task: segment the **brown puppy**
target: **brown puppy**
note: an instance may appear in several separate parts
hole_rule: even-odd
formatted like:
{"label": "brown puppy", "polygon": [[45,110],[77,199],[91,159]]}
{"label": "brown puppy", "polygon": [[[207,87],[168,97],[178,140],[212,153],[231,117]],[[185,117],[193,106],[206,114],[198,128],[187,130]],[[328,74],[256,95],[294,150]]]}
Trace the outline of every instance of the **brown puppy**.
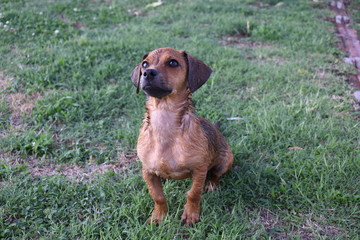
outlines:
{"label": "brown puppy", "polygon": [[231,166],[233,162],[233,155],[226,141],[217,128],[207,120],[194,114],[190,95],[206,82],[210,75],[212,70],[201,61],[184,52],[168,48],[159,48],[145,55],[142,62],[133,70],[131,78],[137,89],[141,88],[147,95],[145,118],[141,127],[137,145],[138,156],[142,163],[142,172],[150,193],[155,203],[154,210],[148,222],[160,223],[168,212],[165,197],[162,188],[161,178],[177,179],[192,178],[192,186],[187,195],[187,199],[181,219],[187,226],[199,221],[200,217],[200,200],[208,172],[210,179],[205,188],[210,191],[219,187],[219,179]]}

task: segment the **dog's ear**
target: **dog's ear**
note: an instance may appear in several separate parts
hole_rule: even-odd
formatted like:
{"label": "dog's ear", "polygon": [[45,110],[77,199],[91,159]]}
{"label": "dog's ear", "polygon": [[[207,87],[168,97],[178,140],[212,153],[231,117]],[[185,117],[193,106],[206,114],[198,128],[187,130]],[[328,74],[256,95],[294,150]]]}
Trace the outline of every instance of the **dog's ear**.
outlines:
{"label": "dog's ear", "polygon": [[133,83],[137,90],[136,89],[136,93],[139,93],[139,89],[141,73],[141,66],[139,63],[133,70],[131,74],[131,79]]}
{"label": "dog's ear", "polygon": [[[141,63],[139,63],[133,70],[131,74],[131,79],[135,87],[137,88],[136,93],[139,93],[140,84],[141,70]],[[143,58],[143,60],[149,55],[147,54],[145,54]]]}
{"label": "dog's ear", "polygon": [[210,76],[213,70],[201,61],[195,58],[188,54],[184,51],[184,55],[187,61],[187,76],[188,86],[189,88],[192,93],[196,91],[199,88],[207,81]]}

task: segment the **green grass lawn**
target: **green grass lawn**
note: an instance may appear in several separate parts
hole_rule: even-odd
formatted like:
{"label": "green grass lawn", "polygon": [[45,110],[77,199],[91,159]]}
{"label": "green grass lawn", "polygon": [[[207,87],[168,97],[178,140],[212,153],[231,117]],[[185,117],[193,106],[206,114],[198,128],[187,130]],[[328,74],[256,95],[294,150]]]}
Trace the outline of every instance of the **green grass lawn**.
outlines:
{"label": "green grass lawn", "polygon": [[[40,0],[0,0],[0,209],[0,239],[252,239],[358,239],[360,215],[360,133],[359,112],[354,111],[351,86],[346,84],[347,75],[352,73],[353,68],[342,63],[343,53],[336,49],[337,41],[332,24],[324,20],[333,15],[327,8],[326,1],[293,0],[206,0],[164,0],[160,6],[151,5],[154,0],[113,0],[106,1],[64,0],[60,1]],[[191,181],[165,181],[164,188],[169,207],[169,214],[163,223],[158,226],[145,224],[154,206],[141,175],[141,165],[133,155],[144,108],[145,94],[136,95],[129,74],[145,53],[159,47],[171,47],[184,50],[213,68],[212,78],[193,95],[197,113],[213,122],[222,121],[221,129],[233,150],[235,160],[233,168],[222,178],[220,191],[203,194],[201,209],[201,221],[192,227],[181,226],[180,218]]]}

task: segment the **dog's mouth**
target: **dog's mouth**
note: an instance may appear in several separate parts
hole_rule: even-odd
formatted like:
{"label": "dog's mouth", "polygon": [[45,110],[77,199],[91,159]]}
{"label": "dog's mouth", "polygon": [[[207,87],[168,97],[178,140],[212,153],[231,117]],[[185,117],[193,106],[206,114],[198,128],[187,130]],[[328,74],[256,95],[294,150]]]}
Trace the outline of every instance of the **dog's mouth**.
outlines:
{"label": "dog's mouth", "polygon": [[171,93],[172,91],[171,89],[159,87],[158,86],[146,85],[143,87],[142,88],[143,90],[147,95],[158,98],[161,98]]}

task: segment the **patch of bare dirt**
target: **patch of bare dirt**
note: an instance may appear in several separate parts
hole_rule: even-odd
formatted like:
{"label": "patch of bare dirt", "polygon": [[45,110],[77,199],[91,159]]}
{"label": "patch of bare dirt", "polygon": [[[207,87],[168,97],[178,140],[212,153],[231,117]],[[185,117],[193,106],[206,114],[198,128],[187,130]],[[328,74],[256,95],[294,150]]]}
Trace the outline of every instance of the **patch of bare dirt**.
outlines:
{"label": "patch of bare dirt", "polygon": [[122,172],[126,172],[129,165],[137,160],[137,156],[136,153],[128,153],[120,152],[114,161],[109,162],[105,162],[101,164],[97,165],[88,165],[85,167],[75,164],[66,165],[62,164],[52,163],[46,162],[38,158],[30,157],[23,159],[18,156],[14,155],[0,155],[0,162],[6,162],[14,166],[21,164],[26,164],[31,176],[36,177],[52,176],[56,175],[60,176],[64,176],[68,178],[77,182],[87,181],[91,181],[92,179],[100,174],[111,172],[118,174]]}
{"label": "patch of bare dirt", "polygon": [[350,84],[356,88],[356,89],[360,89],[360,85],[359,76],[357,75],[350,75],[348,80],[349,84]]}
{"label": "patch of bare dirt", "polygon": [[10,123],[15,126],[19,126],[22,122],[22,116],[30,113],[33,108],[36,101],[42,98],[41,94],[37,92],[29,93],[31,94],[17,93],[13,93],[7,90],[11,87],[11,83],[14,79],[6,76],[5,72],[0,72],[0,90],[3,95],[0,95],[0,97],[5,97],[6,101],[9,105],[11,113]]}
{"label": "patch of bare dirt", "polygon": [[221,40],[222,44],[227,45],[232,45],[240,47],[258,47],[268,49],[272,48],[271,47],[271,45],[257,42],[245,41],[246,36],[244,36],[240,34],[241,35],[229,36],[223,36]]}
{"label": "patch of bare dirt", "polygon": [[296,236],[303,240],[310,240],[314,239],[320,235],[325,237],[332,238],[339,236],[345,232],[337,227],[323,225],[318,222],[313,218],[311,214],[296,214],[303,220],[303,224],[295,226],[268,210],[264,209],[259,214],[258,218],[252,222],[255,228],[259,228],[260,225],[266,230],[267,234],[270,234],[272,238],[277,239],[292,239]]}
{"label": "patch of bare dirt", "polygon": [[74,28],[77,29],[85,29],[86,28],[85,25],[78,21],[76,21],[73,25]]}
{"label": "patch of bare dirt", "polygon": [[[220,41],[223,45],[228,46],[235,46],[245,50],[249,50],[253,48],[262,49],[271,49],[272,45],[264,43],[252,41],[249,41],[248,36],[238,33],[240,34],[234,35],[223,36]],[[260,64],[266,64],[268,63],[280,65],[283,64],[287,62],[287,60],[279,57],[273,58],[266,58],[262,55],[256,56],[249,54],[249,55],[246,60]]]}
{"label": "patch of bare dirt", "polygon": [[12,93],[7,95],[7,101],[11,107],[12,115],[10,120],[13,125],[19,125],[22,123],[21,119],[21,115],[30,113],[33,108],[36,101],[42,98],[41,94],[37,92],[35,92],[28,95],[26,95],[22,93]]}

